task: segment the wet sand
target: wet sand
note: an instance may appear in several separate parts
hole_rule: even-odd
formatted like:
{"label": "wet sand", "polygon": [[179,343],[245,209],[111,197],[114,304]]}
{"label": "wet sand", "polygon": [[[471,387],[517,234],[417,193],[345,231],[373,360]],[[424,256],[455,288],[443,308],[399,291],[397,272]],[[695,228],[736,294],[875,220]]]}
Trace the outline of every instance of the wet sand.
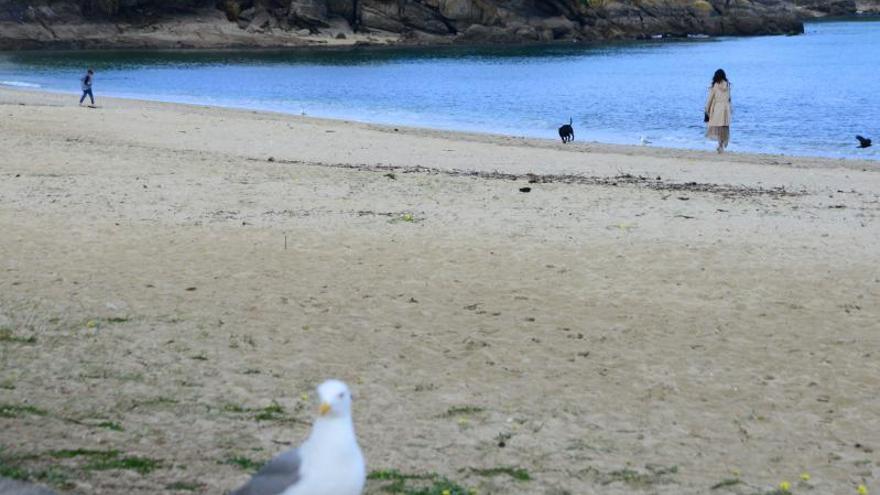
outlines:
{"label": "wet sand", "polygon": [[[347,380],[355,391],[355,420],[370,471],[396,469],[404,473],[435,473],[482,494],[766,493],[788,479],[794,492],[855,493],[858,483],[880,491],[880,401],[877,391],[880,369],[880,164],[870,162],[680,151],[387,127],[268,113],[102,98],[98,109],[78,108],[74,96],[0,89],[0,432],[0,464],[64,492],[89,494],[220,493],[243,482],[256,464],[304,438],[314,409],[313,387],[327,376]],[[367,493],[381,493],[387,481],[371,480]]]}

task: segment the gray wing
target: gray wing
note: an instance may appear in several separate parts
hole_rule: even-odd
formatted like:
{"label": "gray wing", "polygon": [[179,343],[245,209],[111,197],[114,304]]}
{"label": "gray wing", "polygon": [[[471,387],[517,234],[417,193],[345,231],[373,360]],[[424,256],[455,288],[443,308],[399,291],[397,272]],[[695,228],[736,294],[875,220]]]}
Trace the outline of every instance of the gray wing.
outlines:
{"label": "gray wing", "polygon": [[243,486],[228,495],[278,495],[300,480],[301,459],[298,449],[291,449],[275,457],[264,466]]}
{"label": "gray wing", "polygon": [[55,492],[43,487],[6,478],[0,477],[0,495],[55,495]]}

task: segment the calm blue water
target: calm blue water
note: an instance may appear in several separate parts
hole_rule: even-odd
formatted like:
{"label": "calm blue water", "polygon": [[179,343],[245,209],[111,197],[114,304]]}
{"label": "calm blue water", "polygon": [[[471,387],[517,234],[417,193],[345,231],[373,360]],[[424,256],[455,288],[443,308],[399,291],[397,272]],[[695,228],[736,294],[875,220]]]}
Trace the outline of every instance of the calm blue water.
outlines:
{"label": "calm blue water", "polygon": [[[723,66],[732,81],[734,108],[731,150],[880,159],[880,21],[844,21],[810,23],[803,36],[648,42],[516,48],[357,49],[340,51],[114,52],[0,52],[0,81],[74,93],[79,91],[79,77],[87,65],[96,68],[95,94],[273,110],[300,114],[447,129],[471,130],[557,139],[556,127],[573,116],[577,139],[636,144],[644,138],[654,146],[713,149],[703,137],[702,114],[708,82],[715,69]],[[870,150],[856,150],[855,133],[873,137],[879,143]]]}

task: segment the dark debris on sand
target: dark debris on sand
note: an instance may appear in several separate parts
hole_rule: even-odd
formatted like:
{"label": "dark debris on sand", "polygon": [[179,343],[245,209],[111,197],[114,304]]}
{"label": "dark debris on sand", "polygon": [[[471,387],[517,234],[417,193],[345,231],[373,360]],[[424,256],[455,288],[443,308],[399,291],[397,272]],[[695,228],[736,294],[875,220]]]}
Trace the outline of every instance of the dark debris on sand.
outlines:
{"label": "dark debris on sand", "polygon": [[715,194],[727,198],[735,198],[761,196],[782,197],[803,196],[806,192],[792,191],[782,187],[773,187],[769,188],[724,184],[689,182],[673,182],[663,181],[661,177],[649,177],[625,173],[610,177],[604,176],[590,176],[574,174],[514,174],[495,171],[491,172],[450,169],[442,169],[418,166],[410,167],[389,165],[345,164],[334,164],[288,160],[276,160],[277,163],[327,167],[388,174],[419,174],[442,175],[456,177],[471,177],[490,180],[526,181],[531,184],[540,183],[551,183],[608,186],[635,186],[661,191],[704,193]]}

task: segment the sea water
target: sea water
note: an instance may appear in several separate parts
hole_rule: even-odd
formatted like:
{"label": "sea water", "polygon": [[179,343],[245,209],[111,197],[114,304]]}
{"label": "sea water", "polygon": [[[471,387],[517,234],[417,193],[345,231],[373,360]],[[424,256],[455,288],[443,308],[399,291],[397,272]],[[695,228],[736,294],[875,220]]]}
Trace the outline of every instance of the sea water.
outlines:
{"label": "sea water", "polygon": [[[732,84],[733,116],[730,150],[880,160],[880,20],[844,20],[807,23],[804,35],[510,47],[354,48],[336,50],[150,51],[0,52],[0,84],[79,94],[80,78],[87,67],[95,68],[95,97],[114,96],[257,109],[372,122],[556,139],[558,126],[573,119],[576,140],[697,149],[715,149],[704,137],[703,109],[711,76],[717,68],[725,69]],[[875,138],[876,147],[863,150],[857,149],[856,133]]]}

